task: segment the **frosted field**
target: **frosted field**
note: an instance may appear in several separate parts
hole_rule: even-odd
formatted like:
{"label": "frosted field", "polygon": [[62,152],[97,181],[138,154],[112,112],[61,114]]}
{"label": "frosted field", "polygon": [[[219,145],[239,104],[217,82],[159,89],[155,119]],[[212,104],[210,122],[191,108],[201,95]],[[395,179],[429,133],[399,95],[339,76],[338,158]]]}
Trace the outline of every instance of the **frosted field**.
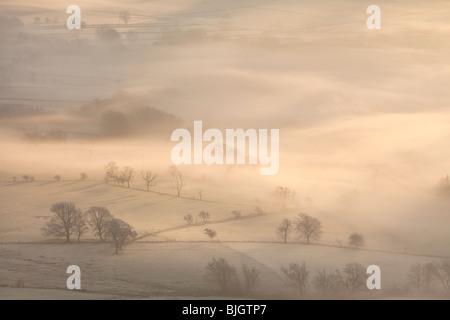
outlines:
{"label": "frosted field", "polygon": [[[291,291],[285,287],[281,279],[270,269],[241,253],[219,243],[135,243],[128,246],[118,255],[113,255],[111,246],[107,244],[4,244],[0,245],[0,287],[13,286],[20,279],[28,288],[65,289],[67,276],[65,272],[68,265],[77,264],[82,272],[82,289],[88,294],[85,299],[94,298],[93,294],[102,294],[97,297],[102,299],[107,295],[125,298],[166,298],[214,296],[217,292],[215,286],[205,280],[205,266],[214,257],[223,257],[238,268],[244,263],[257,268],[263,281],[255,293],[263,297],[284,297]],[[6,298],[9,291],[0,289],[0,298]],[[63,292],[61,298],[79,298],[75,295],[71,296]],[[25,294],[32,295],[31,290]]]}
{"label": "frosted field", "polygon": [[[92,206],[106,206],[114,216],[125,221],[136,228],[137,233],[141,234],[174,227],[185,224],[183,217],[188,214],[192,214],[194,220],[199,219],[198,215],[201,210],[209,212],[211,221],[231,218],[232,210],[239,210],[243,215],[255,212],[252,206],[231,205],[180,198],[172,196],[106,185],[100,182],[58,182],[8,183],[0,182],[2,206],[0,213],[0,242],[10,241],[14,242],[29,241],[44,241],[48,239],[41,235],[41,228],[52,215],[50,208],[52,204],[63,201],[74,202],[79,208],[86,209]],[[95,238],[88,233],[87,238]]]}
{"label": "frosted field", "polygon": [[[408,281],[407,274],[411,265],[442,260],[436,253],[446,250],[445,242],[437,246],[435,242],[416,243],[415,249],[423,255],[413,255],[413,249],[405,254],[403,246],[406,242],[392,231],[373,224],[350,224],[343,218],[340,223],[328,214],[317,212],[313,213],[322,221],[324,231],[320,240],[311,245],[306,245],[293,234],[286,245],[280,242],[275,233],[276,227],[283,218],[295,218],[297,212],[293,210],[283,213],[268,213],[261,216],[252,216],[252,206],[207,202],[112,186],[97,182],[57,182],[9,183],[3,182],[1,186],[2,196],[0,251],[0,297],[6,299],[17,297],[25,299],[156,299],[217,297],[217,287],[205,280],[205,267],[212,258],[223,257],[239,269],[243,263],[255,267],[260,271],[261,280],[254,293],[255,297],[280,299],[297,297],[294,290],[287,286],[279,268],[288,264],[306,262],[312,279],[318,270],[325,269],[330,271],[343,268],[346,263],[358,262],[365,266],[376,264],[382,268],[382,286],[385,297],[395,297],[396,289],[404,289]],[[55,243],[55,239],[44,237],[39,230],[51,216],[50,205],[60,200],[72,201],[82,208],[97,205],[106,205],[115,216],[129,222],[143,237],[125,247],[118,255],[114,255],[112,246],[108,243],[95,243],[95,237],[89,234],[82,238],[82,243]],[[73,294],[65,290],[66,268],[73,263],[81,267],[83,292]],[[196,220],[201,209],[210,212],[212,219],[205,225],[187,225],[183,220],[184,215],[191,213]],[[367,247],[360,249],[347,248],[347,238],[350,232],[361,232],[366,236]],[[218,236],[211,242],[203,232],[206,227],[217,231]],[[242,217],[237,219],[231,216],[231,210],[241,210]],[[26,288],[13,288],[20,281]],[[366,293],[363,297],[379,297]],[[154,234],[144,234],[160,230]]]}
{"label": "frosted field", "polygon": [[233,243],[229,242],[226,246],[243,253],[268,267],[281,275],[280,266],[286,266],[290,263],[298,263],[305,262],[312,275],[314,275],[316,270],[324,270],[333,271],[336,269],[342,269],[348,262],[357,262],[366,267],[373,264],[379,266],[382,271],[382,288],[387,289],[404,286],[408,281],[407,274],[411,265],[417,263],[424,263],[434,261],[440,261],[441,259],[418,256],[388,253],[384,252],[375,252],[367,250],[357,250],[350,248],[337,248],[295,244],[253,243]]}

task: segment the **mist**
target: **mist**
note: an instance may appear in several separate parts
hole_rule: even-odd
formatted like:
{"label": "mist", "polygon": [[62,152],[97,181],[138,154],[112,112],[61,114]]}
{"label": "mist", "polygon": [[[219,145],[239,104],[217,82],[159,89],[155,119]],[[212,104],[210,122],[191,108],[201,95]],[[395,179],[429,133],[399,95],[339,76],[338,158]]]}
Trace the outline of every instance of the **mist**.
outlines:
{"label": "mist", "polygon": [[[90,181],[104,187],[105,165],[114,160],[120,167],[130,166],[136,171],[130,187],[145,190],[140,174],[147,169],[158,172],[159,181],[153,192],[174,195],[171,152],[176,143],[170,140],[171,133],[178,128],[192,129],[194,121],[203,121],[203,129],[280,129],[279,172],[272,176],[260,176],[260,165],[179,165],[186,181],[182,195],[187,199],[237,203],[261,210],[271,217],[270,223],[305,212],[322,218],[325,230],[321,244],[336,246],[348,237],[340,228],[364,232],[373,241],[367,249],[447,257],[449,195],[441,192],[439,182],[449,173],[450,153],[448,147],[450,114],[448,21],[448,6],[444,0],[431,3],[393,1],[382,5],[382,29],[374,31],[366,29],[368,1],[265,1],[218,1],[135,2],[126,5],[115,1],[81,1],[83,28],[69,31],[65,25],[68,15],[51,1],[21,1],[12,4],[1,0],[0,30],[0,178],[4,188],[23,181],[22,175],[31,175],[40,183],[56,180],[54,175],[62,175],[62,181],[79,181],[81,173],[86,173]],[[275,186],[288,186],[297,197],[282,210],[273,195]],[[255,240],[273,241],[248,223],[242,232],[257,233]],[[137,232],[150,233],[146,223],[133,216]],[[171,234],[164,238],[191,241],[189,232]],[[120,10],[129,10],[130,21],[125,23],[117,17]],[[235,232],[225,227],[223,238],[232,241]],[[20,213],[31,209],[25,202],[23,208],[14,208]],[[38,189],[33,188],[31,196],[41,197]],[[70,198],[73,192],[65,188],[64,195]],[[147,214],[136,205],[136,214]],[[127,209],[119,206],[117,210],[124,215]],[[188,205],[181,203],[177,215]],[[6,193],[2,200],[8,202]]]}

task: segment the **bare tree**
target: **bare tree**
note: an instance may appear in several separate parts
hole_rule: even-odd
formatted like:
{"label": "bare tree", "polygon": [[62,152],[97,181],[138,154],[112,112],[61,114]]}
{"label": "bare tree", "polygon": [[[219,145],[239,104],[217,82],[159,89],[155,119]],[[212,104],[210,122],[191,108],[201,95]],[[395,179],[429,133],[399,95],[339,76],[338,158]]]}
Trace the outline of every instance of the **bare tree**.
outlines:
{"label": "bare tree", "polygon": [[187,214],[189,215],[184,216],[184,220],[185,220],[187,224],[191,224],[193,222],[193,218],[191,214]]}
{"label": "bare tree", "polygon": [[294,191],[290,189],[285,186],[277,186],[272,194],[272,196],[279,200],[280,203],[284,212],[287,203],[288,202],[295,199],[296,197],[295,191]]}
{"label": "bare tree", "polygon": [[292,222],[288,219],[283,219],[277,229],[277,234],[280,238],[284,240],[284,243],[286,243],[290,232],[291,232],[292,228]]}
{"label": "bare tree", "polygon": [[115,255],[121,250],[123,245],[128,241],[136,237],[136,233],[130,225],[119,219],[114,218],[108,222],[107,229],[107,236],[111,238],[115,247]]}
{"label": "bare tree", "polygon": [[203,222],[203,223],[207,223],[208,220],[210,216],[208,212],[204,211],[202,211],[199,213],[199,217],[202,218]]}
{"label": "bare tree", "polygon": [[179,170],[174,166],[172,166],[170,170],[170,173],[172,177],[172,182],[177,191],[177,196],[180,197],[182,188],[185,184],[183,176],[181,171]]}
{"label": "bare tree", "polygon": [[87,180],[88,178],[87,174],[83,172],[80,174],[80,180],[83,181]]}
{"label": "bare tree", "polygon": [[208,281],[215,282],[219,285],[219,288],[222,293],[231,291],[236,284],[237,276],[236,269],[231,265],[223,258],[213,258],[212,262],[208,263],[206,269],[207,271],[206,278]]}
{"label": "bare tree", "polygon": [[436,266],[435,275],[435,276],[438,281],[447,292],[449,292],[450,290],[450,262],[445,260],[443,260]]}
{"label": "bare tree", "polygon": [[411,266],[408,274],[407,275],[410,281],[409,281],[412,286],[419,290],[426,289],[430,289],[435,283],[437,272],[436,268],[432,263],[428,263],[424,264],[417,263],[417,264]]}
{"label": "bare tree", "polygon": [[124,10],[122,11],[120,11],[119,16],[119,20],[125,23],[126,24],[128,24],[128,22],[130,19],[130,13],[128,11]]}
{"label": "bare tree", "polygon": [[281,267],[281,271],[283,272],[290,285],[294,287],[299,293],[303,295],[306,291],[308,287],[309,279],[309,272],[306,267],[306,265],[304,262],[300,265],[297,263],[292,263],[287,267]]}
{"label": "bare tree", "polygon": [[247,296],[248,295],[252,292],[258,283],[259,281],[259,271],[254,267],[250,267],[244,264],[242,266],[242,270],[244,281],[244,292]]}
{"label": "bare tree", "polygon": [[295,221],[295,228],[297,233],[299,233],[300,238],[305,238],[309,245],[311,239],[318,239],[322,233],[321,222],[316,218],[301,212],[298,216]]}
{"label": "bare tree", "polygon": [[114,218],[108,209],[104,207],[93,206],[86,212],[87,216],[87,220],[95,234],[99,236],[100,241],[104,241],[108,228],[109,222]]}
{"label": "bare tree", "polygon": [[217,236],[217,232],[211,229],[207,228],[205,230],[204,228],[204,233],[209,236],[211,241]]}
{"label": "bare tree", "polygon": [[53,204],[50,210],[55,214],[47,224],[43,228],[43,233],[48,236],[49,235],[54,235],[58,237],[65,237],[67,242],[70,242],[72,233],[76,231],[75,227],[79,218],[78,216],[81,215],[81,210],[76,207],[74,203],[68,202],[62,202]]}
{"label": "bare tree", "polygon": [[81,211],[75,217],[74,225],[75,233],[75,234],[77,238],[77,241],[79,244],[81,236],[89,230],[85,217]]}
{"label": "bare tree", "polygon": [[105,183],[110,183],[112,182],[116,184],[119,173],[119,168],[116,163],[117,162],[111,161],[105,167],[105,179],[104,177]]}
{"label": "bare tree", "polygon": [[333,272],[328,272],[325,270],[318,270],[316,275],[313,280],[313,284],[317,291],[323,296],[334,295],[342,291],[342,289],[344,286],[344,280],[340,271],[336,270]]}
{"label": "bare tree", "polygon": [[54,178],[57,182],[61,181],[62,178],[61,175],[55,175]]}
{"label": "bare tree", "polygon": [[30,176],[26,174],[25,173],[22,177],[26,183],[27,182],[30,181]]}
{"label": "bare tree", "polygon": [[150,186],[153,186],[158,176],[157,175],[157,174],[152,171],[146,170],[148,171],[142,171],[141,174],[143,180],[144,180],[146,187],[147,191],[149,191]]}
{"label": "bare tree", "polygon": [[132,181],[134,174],[134,169],[128,166],[126,166],[121,170],[120,175],[121,178],[124,183],[125,183],[126,181],[128,189],[130,186],[130,182]]}
{"label": "bare tree", "polygon": [[356,249],[365,245],[365,241],[363,235],[361,234],[354,233],[349,236],[349,244],[350,246],[354,246]]}
{"label": "bare tree", "polygon": [[361,264],[357,263],[350,263],[346,264],[343,270],[344,280],[345,285],[347,289],[353,292],[360,290],[366,287],[366,270]]}

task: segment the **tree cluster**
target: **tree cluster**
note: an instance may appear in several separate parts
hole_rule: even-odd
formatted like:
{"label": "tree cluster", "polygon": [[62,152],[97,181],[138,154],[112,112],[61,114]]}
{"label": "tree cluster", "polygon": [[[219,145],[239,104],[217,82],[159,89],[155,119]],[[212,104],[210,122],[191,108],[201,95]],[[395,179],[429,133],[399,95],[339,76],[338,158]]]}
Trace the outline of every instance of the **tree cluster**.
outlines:
{"label": "tree cluster", "polygon": [[244,295],[248,296],[253,292],[259,281],[259,270],[254,267],[251,267],[245,264],[241,264],[241,276],[239,276],[237,269],[224,258],[214,258],[206,267],[207,274],[206,275],[206,279],[217,284],[221,293],[225,294]]}
{"label": "tree cluster", "polygon": [[294,221],[287,219],[283,219],[276,231],[277,235],[285,242],[287,242],[289,235],[294,229],[300,239],[305,239],[308,244],[310,244],[311,240],[315,240],[319,239],[322,232],[322,226],[320,220],[312,216],[308,215],[304,213],[300,213]]}
{"label": "tree cluster", "polygon": [[366,281],[367,277],[366,270],[360,263],[350,263],[346,264],[342,271],[338,269],[332,272],[325,270],[317,270],[315,275],[313,277],[303,261],[301,264],[293,263],[286,267],[282,266],[281,269],[287,283],[291,286],[301,295],[305,295],[312,284],[316,291],[323,296],[334,296],[346,292],[352,293],[366,289]]}
{"label": "tree cluster", "polygon": [[114,217],[107,208],[103,207],[92,206],[88,210],[84,211],[76,207],[74,203],[70,202],[61,202],[52,205],[51,210],[55,215],[45,224],[42,230],[45,236],[49,236],[64,237],[67,243],[71,241],[74,235],[79,243],[81,236],[90,230],[94,234],[99,237],[99,241],[111,240],[115,247],[115,253],[119,252],[124,244],[136,237],[137,234],[131,226],[123,221]]}

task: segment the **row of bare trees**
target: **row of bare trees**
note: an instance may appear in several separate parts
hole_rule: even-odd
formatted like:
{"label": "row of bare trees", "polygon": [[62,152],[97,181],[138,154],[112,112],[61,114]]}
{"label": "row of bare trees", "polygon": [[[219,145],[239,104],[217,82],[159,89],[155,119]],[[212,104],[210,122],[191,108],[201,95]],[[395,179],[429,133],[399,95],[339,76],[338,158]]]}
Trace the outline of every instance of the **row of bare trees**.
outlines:
{"label": "row of bare trees", "polygon": [[294,221],[287,219],[283,219],[276,231],[278,236],[286,243],[290,234],[293,230],[297,233],[300,239],[306,239],[307,244],[310,244],[311,240],[315,240],[319,238],[322,233],[322,226],[320,220],[314,217],[304,213],[300,213]]}
{"label": "row of bare trees", "polygon": [[[201,219],[203,224],[204,223],[207,223],[209,218],[210,218],[210,214],[209,213],[205,211],[201,211],[198,215]],[[183,217],[184,221],[186,221],[187,224],[192,224],[194,221],[193,216],[190,214],[187,215]]]}
{"label": "row of bare trees", "polygon": [[129,186],[130,188],[130,182],[133,180],[134,176],[134,170],[132,167],[126,166],[120,169],[116,163],[112,161],[113,162],[109,162],[105,167],[105,171],[106,170],[104,179],[106,183],[111,183],[118,184],[122,186],[126,183],[128,188]]}
{"label": "row of bare trees", "polygon": [[214,258],[206,267],[206,280],[217,284],[220,292],[223,294],[244,295],[248,296],[253,292],[260,279],[259,278],[259,270],[254,267],[251,267],[245,264],[241,264],[241,277],[236,268],[223,258]]}
{"label": "row of bare trees", "polygon": [[99,241],[111,240],[115,247],[115,253],[119,252],[124,244],[136,237],[136,233],[130,225],[123,221],[114,217],[107,208],[103,207],[93,206],[84,211],[79,208],[72,202],[60,202],[52,205],[50,210],[55,215],[44,226],[42,230],[44,235],[49,236],[63,237],[69,243],[74,235],[79,243],[81,236],[90,230],[94,234],[99,237]]}
{"label": "row of bare trees", "polygon": [[411,266],[408,274],[407,274],[409,281],[410,286],[420,291],[430,291],[435,288],[440,286],[443,289],[448,293],[450,293],[450,262],[447,260],[443,260],[439,262],[418,263]]}
{"label": "row of bare trees", "polygon": [[332,272],[325,270],[317,270],[315,275],[313,278],[305,263],[292,263],[286,267],[282,266],[281,270],[287,283],[297,291],[301,295],[305,295],[309,289],[311,283],[318,292],[323,296],[335,296],[344,292],[356,292],[366,289],[366,281],[367,277],[366,270],[363,265],[355,262],[346,264],[342,271],[338,269]]}
{"label": "row of bare trees", "polygon": [[[105,167],[105,174],[104,179],[105,183],[111,183],[123,186],[126,184],[129,189],[130,183],[134,180],[135,174],[135,170],[131,167],[127,166],[120,168],[114,161],[110,161]],[[169,171],[172,181],[173,186],[176,190],[177,196],[180,197],[182,189],[185,185],[185,180],[182,171],[175,166],[171,166]],[[158,175],[156,172],[149,170],[145,170],[140,173],[142,179],[145,185],[147,191],[149,191],[151,187],[155,185]],[[201,193],[199,193],[199,197],[201,198]]]}
{"label": "row of bare trees", "polygon": [[[314,217],[304,213],[300,213],[293,221],[284,218],[277,228],[276,233],[279,238],[282,239],[286,244],[290,235],[294,230],[298,235],[298,239],[306,239],[307,244],[311,244],[311,240],[318,240],[322,233],[322,226],[321,221]],[[349,237],[349,245],[357,248],[365,245],[364,235],[356,233],[352,233]]]}
{"label": "row of bare trees", "polygon": [[[30,182],[35,181],[35,180],[34,176],[28,174],[24,174],[22,177],[22,179],[26,182]],[[84,181],[88,179],[88,175],[84,172],[83,172],[81,173],[80,174],[80,181]],[[53,179],[58,182],[62,180],[62,176],[58,174],[57,174],[55,175],[54,175]],[[15,182],[17,181],[17,178],[15,176],[11,179]]]}

